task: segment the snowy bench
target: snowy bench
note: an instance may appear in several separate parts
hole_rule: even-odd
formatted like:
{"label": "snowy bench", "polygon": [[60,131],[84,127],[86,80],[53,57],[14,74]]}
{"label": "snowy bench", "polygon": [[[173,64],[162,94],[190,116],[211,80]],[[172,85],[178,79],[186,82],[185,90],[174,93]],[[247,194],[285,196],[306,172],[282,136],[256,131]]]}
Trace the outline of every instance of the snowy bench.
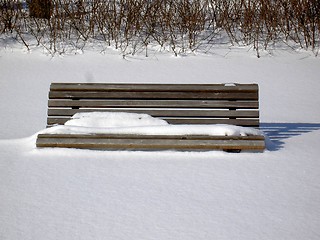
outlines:
{"label": "snowy bench", "polygon": [[[52,83],[50,87],[48,109],[47,126],[64,125],[75,113],[94,112],[112,112],[145,113],[164,120],[173,125],[189,124],[193,125],[206,124],[227,124],[255,128],[259,128],[259,115],[258,84],[120,84],[88,83]],[[176,135],[160,134],[147,135],[143,134],[105,134],[98,133],[94,134],[50,133],[38,134],[37,147],[54,147],[73,148],[119,150],[123,149],[130,150],[169,150],[196,151],[221,150],[238,152],[242,150],[255,151],[263,151],[265,147],[264,135],[230,136],[212,136],[204,134],[180,134]]]}

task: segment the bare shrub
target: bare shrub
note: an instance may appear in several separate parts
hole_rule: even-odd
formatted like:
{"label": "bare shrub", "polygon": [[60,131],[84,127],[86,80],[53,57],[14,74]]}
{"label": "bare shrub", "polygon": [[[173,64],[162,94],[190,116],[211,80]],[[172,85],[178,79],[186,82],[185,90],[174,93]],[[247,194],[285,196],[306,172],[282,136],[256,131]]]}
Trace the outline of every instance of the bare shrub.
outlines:
{"label": "bare shrub", "polygon": [[316,0],[285,0],[281,1],[265,0],[111,0],[26,0],[26,2],[18,0],[0,0],[0,33],[14,36],[28,48],[32,42],[42,46],[52,53],[61,53],[71,50],[83,49],[90,42],[98,42],[119,49],[124,55],[144,52],[147,57],[152,46],[158,46],[162,49],[168,49],[176,55],[203,49],[209,49],[214,44],[219,44],[220,36],[226,35],[230,44],[243,44],[253,46],[259,58],[261,49],[268,49],[272,45],[283,42],[293,42],[306,49],[311,49],[317,53],[319,49],[320,17],[320,2]]}

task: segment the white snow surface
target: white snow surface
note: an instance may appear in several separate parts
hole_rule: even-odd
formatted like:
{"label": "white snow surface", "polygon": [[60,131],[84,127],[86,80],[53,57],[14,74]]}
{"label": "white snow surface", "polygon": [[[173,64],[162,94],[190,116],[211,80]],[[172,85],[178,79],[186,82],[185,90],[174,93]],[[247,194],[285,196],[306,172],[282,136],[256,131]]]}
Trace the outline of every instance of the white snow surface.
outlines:
{"label": "white snow surface", "polygon": [[63,125],[56,126],[40,131],[44,134],[97,134],[101,133],[110,134],[131,134],[154,135],[202,135],[225,136],[239,136],[262,135],[264,134],[257,129],[224,124],[211,124],[213,125],[205,124],[191,125],[187,124],[175,125],[170,125],[164,120],[153,117],[147,114],[143,114],[120,112],[90,112],[86,113],[77,113]]}
{"label": "white snow surface", "polygon": [[91,127],[96,128],[109,128],[128,127],[151,126],[155,126],[168,125],[167,121],[157,118],[155,118],[147,114],[142,114],[122,112],[90,112],[86,113],[77,113],[71,117],[73,118],[65,123],[65,125],[70,126],[86,127],[89,128]]}
{"label": "white snow surface", "polygon": [[[247,48],[237,48],[215,49],[213,55],[199,55],[175,58],[163,53],[147,58],[132,57],[124,59],[115,52],[111,51],[105,55],[95,51],[86,51],[83,55],[49,57],[39,50],[27,51],[11,45],[0,49],[0,240],[12,240],[57,239],[61,240],[138,239],[181,239],[185,240],[230,239],[250,240],[261,239],[298,240],[303,239],[320,240],[320,151],[319,147],[320,133],[320,114],[318,105],[320,101],[320,59],[305,51],[296,52],[287,49],[277,50],[267,53],[259,59],[255,57],[254,51]],[[50,82],[193,83],[258,83],[260,88],[261,131],[269,137],[268,150],[262,153],[243,153],[235,154],[218,151],[202,152],[149,151],[100,151],[69,149],[36,149],[35,142],[37,134],[46,128],[47,98]],[[84,120],[89,126],[63,126],[67,128],[92,128],[91,123]],[[100,119],[98,129],[103,129],[105,123]],[[164,123],[157,122],[160,128],[169,127]],[[154,121],[145,116],[144,121]],[[117,125],[114,129],[125,128]],[[150,126],[153,130],[159,127]]]}

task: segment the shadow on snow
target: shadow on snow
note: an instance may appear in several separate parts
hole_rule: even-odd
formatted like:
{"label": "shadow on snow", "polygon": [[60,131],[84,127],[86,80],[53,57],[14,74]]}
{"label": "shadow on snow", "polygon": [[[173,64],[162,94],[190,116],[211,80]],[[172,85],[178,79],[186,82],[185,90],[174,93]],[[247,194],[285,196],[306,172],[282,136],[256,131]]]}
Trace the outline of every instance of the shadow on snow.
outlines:
{"label": "shadow on snow", "polygon": [[301,135],[305,133],[307,133],[318,130],[320,129],[320,123],[261,123],[260,125],[260,129],[268,136],[272,143],[268,148],[271,151],[275,151],[279,150],[283,148],[285,143],[284,140],[292,137]]}

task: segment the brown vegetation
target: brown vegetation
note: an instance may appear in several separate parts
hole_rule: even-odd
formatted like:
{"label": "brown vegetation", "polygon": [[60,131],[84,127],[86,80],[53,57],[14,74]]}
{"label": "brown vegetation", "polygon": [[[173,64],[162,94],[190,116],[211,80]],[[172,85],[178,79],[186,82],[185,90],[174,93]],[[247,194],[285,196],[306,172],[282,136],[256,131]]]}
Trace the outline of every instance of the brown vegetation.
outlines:
{"label": "brown vegetation", "polygon": [[81,49],[89,42],[98,41],[121,50],[123,54],[133,54],[144,51],[147,56],[149,46],[157,45],[163,48],[169,49],[176,54],[208,48],[218,43],[221,36],[227,35],[229,43],[250,45],[254,46],[258,57],[260,49],[268,49],[272,44],[293,42],[306,49],[311,49],[317,52],[319,48],[320,18],[320,0],[285,0],[281,1],[269,0],[108,0],[28,0],[26,7],[19,1],[0,0],[0,34],[14,36],[28,48],[30,43],[36,41],[38,45],[42,45],[52,52],[63,52],[66,47],[77,49]]}

